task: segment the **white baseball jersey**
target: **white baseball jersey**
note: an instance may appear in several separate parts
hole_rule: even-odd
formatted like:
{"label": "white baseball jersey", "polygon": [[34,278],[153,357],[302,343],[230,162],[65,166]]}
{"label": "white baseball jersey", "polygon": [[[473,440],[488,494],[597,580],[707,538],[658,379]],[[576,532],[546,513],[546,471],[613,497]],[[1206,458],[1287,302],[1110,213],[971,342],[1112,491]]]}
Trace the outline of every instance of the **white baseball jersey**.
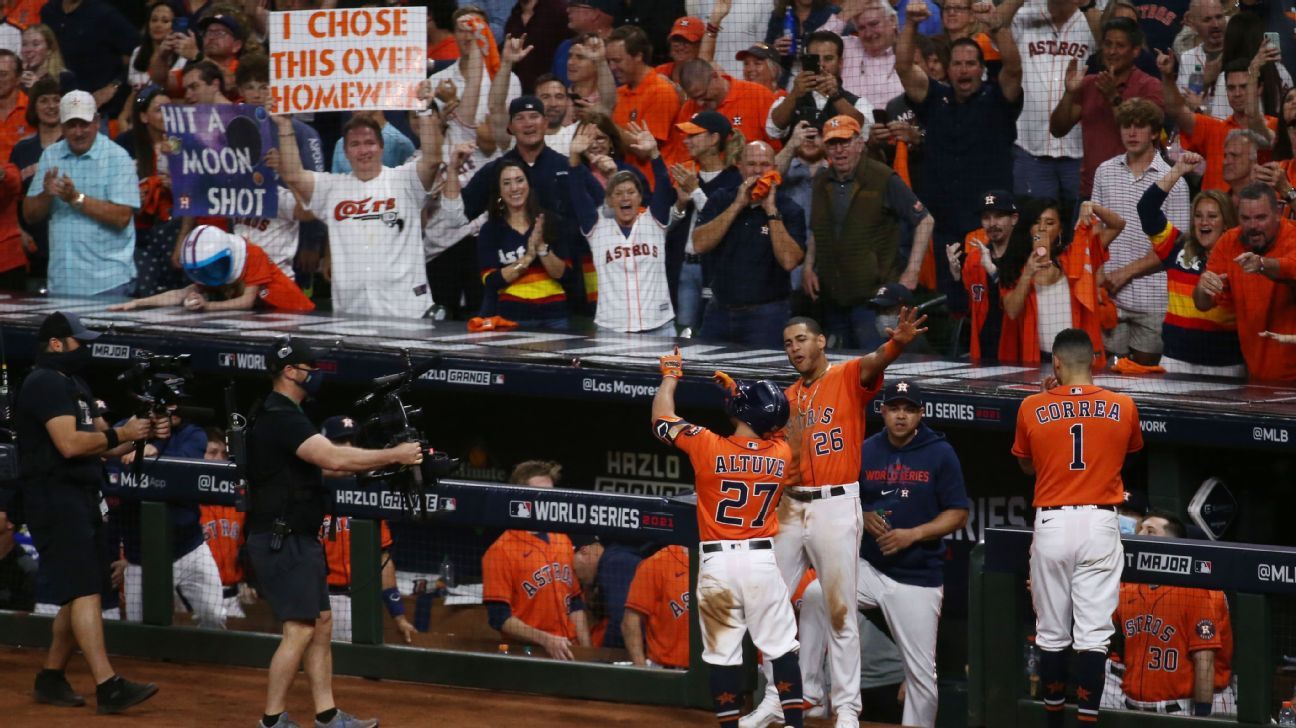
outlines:
{"label": "white baseball jersey", "polygon": [[[219,569],[208,544],[205,542],[173,561],[173,582],[177,610],[190,611],[197,626],[210,629],[225,629],[227,613]],[[142,566],[127,563],[124,572],[124,598],[123,603],[126,621],[143,621]]]}
{"label": "white baseball jersey", "polygon": [[1035,0],[1023,6],[1012,19],[1012,33],[1020,52],[1023,70],[1023,108],[1017,122],[1017,145],[1034,156],[1082,158],[1083,154],[1080,125],[1076,125],[1064,138],[1056,139],[1048,131],[1050,114],[1065,91],[1065,81],[1068,65],[1075,59],[1083,70],[1087,57],[1098,47],[1083,13],[1077,11],[1059,27],[1054,25],[1045,2]]}
{"label": "white baseball jersey", "polygon": [[291,279],[294,275],[293,262],[298,247],[299,237],[299,223],[292,217],[298,201],[293,193],[285,187],[277,187],[278,211],[275,218],[238,218],[234,220],[234,234],[245,237],[261,247],[276,266]]}
{"label": "white baseball jersey", "polygon": [[425,268],[420,212],[427,193],[419,177],[416,160],[396,168],[383,168],[379,175],[365,183],[352,174],[313,173],[314,189],[309,210],[328,226],[332,265],[333,308],[336,313],[349,315],[418,318],[431,306]]}
{"label": "white baseball jersey", "polygon": [[[749,48],[755,43],[764,42],[772,7],[769,3],[735,2],[727,17],[720,23],[722,30],[717,36],[713,63],[725,73],[738,78],[742,78],[742,61],[736,60],[736,54]],[[714,7],[714,0],[685,0],[686,14],[708,20]]]}
{"label": "white baseball jersey", "polygon": [[675,318],[669,295],[665,263],[666,241],[665,228],[653,218],[650,211],[642,211],[635,220],[628,238],[614,219],[600,216],[594,228],[587,236],[598,279],[599,301],[595,319],[596,326],[623,332],[647,331],[660,327]]}

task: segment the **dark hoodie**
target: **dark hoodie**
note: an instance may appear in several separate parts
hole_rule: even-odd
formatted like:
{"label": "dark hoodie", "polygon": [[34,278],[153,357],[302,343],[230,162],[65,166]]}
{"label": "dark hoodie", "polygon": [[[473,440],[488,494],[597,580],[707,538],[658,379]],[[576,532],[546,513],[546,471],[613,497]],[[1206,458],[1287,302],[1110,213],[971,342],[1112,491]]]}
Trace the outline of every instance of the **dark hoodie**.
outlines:
{"label": "dark hoodie", "polygon": [[[961,467],[956,454],[943,435],[921,422],[912,440],[902,448],[893,447],[884,430],[866,439],[861,450],[860,499],[864,511],[886,510],[886,518],[893,528],[912,528],[933,520],[944,510],[969,508]],[[882,556],[874,538],[866,532],[861,542],[860,555],[881,572],[899,583],[928,587],[943,586],[944,541],[921,541],[892,556]]]}

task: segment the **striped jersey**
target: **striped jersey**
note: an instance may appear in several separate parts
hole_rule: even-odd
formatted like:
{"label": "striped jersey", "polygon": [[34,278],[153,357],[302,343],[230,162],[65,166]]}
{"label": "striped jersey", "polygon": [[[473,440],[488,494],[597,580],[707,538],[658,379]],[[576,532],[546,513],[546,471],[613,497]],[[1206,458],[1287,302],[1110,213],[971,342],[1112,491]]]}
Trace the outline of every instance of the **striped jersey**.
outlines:
{"label": "striped jersey", "polygon": [[674,313],[669,294],[666,269],[666,230],[647,209],[638,214],[627,236],[615,219],[601,216],[591,232],[587,235],[597,275],[599,296],[595,322],[598,327],[624,332],[635,332],[655,329],[673,320]]}
{"label": "striped jersey", "polygon": [[1190,263],[1186,259],[1184,248],[1185,237],[1179,229],[1167,221],[1162,231],[1150,237],[1154,254],[1160,259],[1167,274],[1168,305],[1162,328],[1162,336],[1165,355],[1181,361],[1208,366],[1231,366],[1243,363],[1238,337],[1236,319],[1231,305],[1217,305],[1209,311],[1199,311],[1193,301],[1193,291],[1205,267],[1205,259],[1200,257]]}

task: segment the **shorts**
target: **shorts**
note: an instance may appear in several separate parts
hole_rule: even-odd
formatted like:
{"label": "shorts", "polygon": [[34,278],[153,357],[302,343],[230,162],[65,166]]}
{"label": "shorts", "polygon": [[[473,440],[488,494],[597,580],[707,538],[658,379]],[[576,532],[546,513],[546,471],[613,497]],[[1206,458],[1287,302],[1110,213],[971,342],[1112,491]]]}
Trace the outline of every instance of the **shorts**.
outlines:
{"label": "shorts", "polygon": [[1103,332],[1104,346],[1109,354],[1126,355],[1132,350],[1150,354],[1159,354],[1163,351],[1162,334],[1162,326],[1165,312],[1141,312],[1123,309],[1118,309],[1118,323],[1115,329]]}
{"label": "shorts", "polygon": [[61,606],[83,596],[100,595],[110,588],[110,565],[112,560],[106,544],[103,519],[98,500],[98,493],[79,486],[56,484],[47,484],[25,488],[25,503],[28,526],[39,555],[41,601]]}
{"label": "shorts", "polygon": [[316,537],[293,534],[284,537],[282,547],[278,552],[271,552],[270,545],[272,533],[256,533],[248,536],[246,547],[256,575],[258,592],[270,605],[277,621],[314,621],[321,613],[331,611],[327,585],[327,567],[323,546]]}

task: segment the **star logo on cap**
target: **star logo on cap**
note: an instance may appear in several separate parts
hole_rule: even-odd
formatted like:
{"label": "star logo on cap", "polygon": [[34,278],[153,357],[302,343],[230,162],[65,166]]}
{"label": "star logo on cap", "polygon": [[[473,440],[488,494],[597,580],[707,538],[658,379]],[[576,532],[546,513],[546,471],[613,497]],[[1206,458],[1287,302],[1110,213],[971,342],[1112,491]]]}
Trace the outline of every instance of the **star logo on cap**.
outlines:
{"label": "star logo on cap", "polygon": [[984,203],[986,205],[991,205],[996,204],[995,195],[986,195]]}
{"label": "star logo on cap", "polygon": [[743,121],[743,116],[734,116],[731,120],[733,126],[737,127],[742,125]]}
{"label": "star logo on cap", "polygon": [[348,417],[343,417],[341,421],[342,426],[349,429],[354,428],[355,424],[353,419]]}
{"label": "star logo on cap", "polygon": [[690,25],[690,21],[686,18],[681,18],[678,23],[680,27],[687,27]]}
{"label": "star logo on cap", "polygon": [[289,346],[284,346],[278,350],[277,355],[281,359],[289,356],[292,352],[292,348]]}
{"label": "star logo on cap", "polygon": [[897,384],[896,391],[902,393],[907,393],[909,389],[909,384],[906,382],[902,382]]}
{"label": "star logo on cap", "polygon": [[827,121],[829,125],[835,128],[840,126],[841,122],[840,118],[835,117]]}
{"label": "star logo on cap", "polygon": [[885,295],[886,293],[886,287],[884,286],[880,288],[879,288],[876,294],[875,293],[875,297],[880,297]]}

